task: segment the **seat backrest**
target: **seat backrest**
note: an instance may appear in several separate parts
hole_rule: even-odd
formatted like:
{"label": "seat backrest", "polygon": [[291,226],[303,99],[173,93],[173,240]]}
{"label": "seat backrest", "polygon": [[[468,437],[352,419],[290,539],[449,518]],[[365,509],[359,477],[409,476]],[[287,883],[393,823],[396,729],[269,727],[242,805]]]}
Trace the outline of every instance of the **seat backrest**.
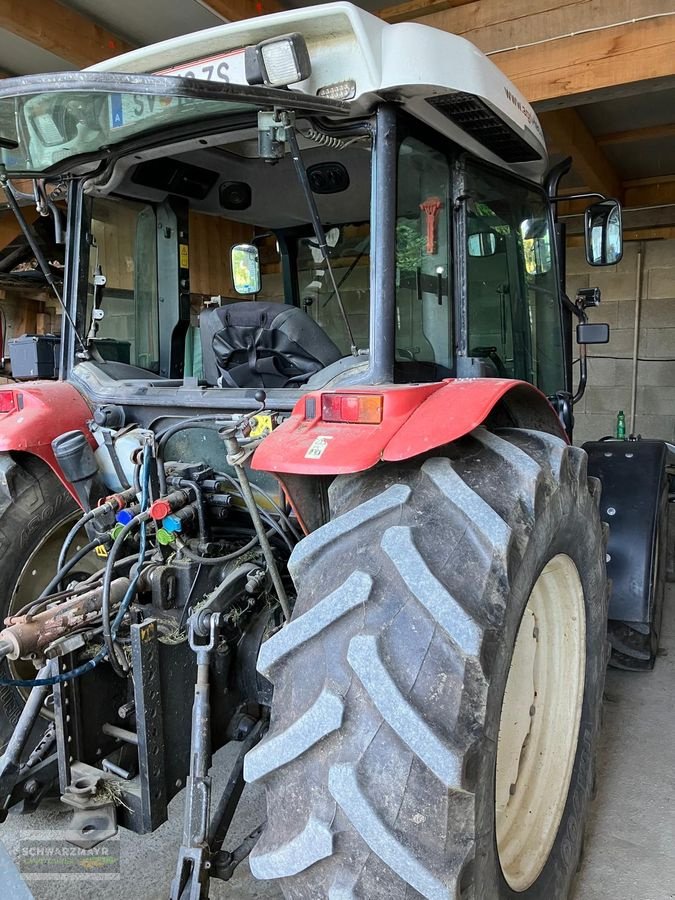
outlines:
{"label": "seat backrest", "polygon": [[243,301],[203,311],[200,316],[200,331],[205,379],[210,384],[220,383],[224,386],[251,387],[284,387],[302,384],[312,375],[339,359],[343,354],[318,324],[299,308],[284,304]]}

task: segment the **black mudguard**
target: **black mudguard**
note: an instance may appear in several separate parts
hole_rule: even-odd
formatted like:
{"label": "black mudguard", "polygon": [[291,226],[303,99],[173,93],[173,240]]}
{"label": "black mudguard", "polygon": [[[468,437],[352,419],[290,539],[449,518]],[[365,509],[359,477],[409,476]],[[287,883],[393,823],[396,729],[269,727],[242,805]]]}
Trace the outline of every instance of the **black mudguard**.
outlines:
{"label": "black mudguard", "polygon": [[582,446],[589,456],[588,473],[602,481],[601,517],[610,527],[607,554],[607,567],[611,585],[608,631],[612,649],[612,664],[621,668],[643,670],[652,668],[656,658],[662,615],[667,553],[668,485],[667,466],[675,461],[672,445],[655,440],[589,442]]}

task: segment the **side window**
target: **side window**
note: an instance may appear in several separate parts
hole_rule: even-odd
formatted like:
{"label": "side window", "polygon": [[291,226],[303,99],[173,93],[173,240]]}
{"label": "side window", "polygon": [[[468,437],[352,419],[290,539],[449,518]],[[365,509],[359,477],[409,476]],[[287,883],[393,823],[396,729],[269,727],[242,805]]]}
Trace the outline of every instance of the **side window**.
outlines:
{"label": "side window", "polygon": [[539,192],[509,178],[470,167],[467,172],[467,271],[469,350],[471,355],[486,358],[495,375],[529,381],[549,395],[564,386],[564,364],[561,316],[556,273],[553,258],[549,216],[545,199]]}
{"label": "side window", "polygon": [[155,212],[151,206],[127,201],[97,199],[92,202],[89,230],[89,256],[88,263],[86,329],[90,330],[94,296],[94,280],[98,266],[106,279],[101,308],[104,316],[97,324],[95,342],[98,351],[105,360],[129,363],[154,372],[159,372],[159,335],[157,277],[157,229]]}
{"label": "side window", "polygon": [[408,138],[400,144],[398,164],[396,246],[396,362],[402,380],[433,381],[451,374],[454,351],[452,335],[452,304],[450,250],[451,176],[448,160],[444,155],[414,138]]}

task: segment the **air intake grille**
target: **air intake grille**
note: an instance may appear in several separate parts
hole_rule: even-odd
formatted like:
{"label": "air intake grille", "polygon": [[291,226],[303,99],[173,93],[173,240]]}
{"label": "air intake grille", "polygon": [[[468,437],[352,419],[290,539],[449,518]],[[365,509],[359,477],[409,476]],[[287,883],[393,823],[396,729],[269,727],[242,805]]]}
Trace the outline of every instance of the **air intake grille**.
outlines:
{"label": "air intake grille", "polygon": [[506,124],[484,103],[478,98],[470,94],[458,92],[451,94],[427,98],[429,103],[469,135],[506,162],[513,163],[541,160],[542,156]]}

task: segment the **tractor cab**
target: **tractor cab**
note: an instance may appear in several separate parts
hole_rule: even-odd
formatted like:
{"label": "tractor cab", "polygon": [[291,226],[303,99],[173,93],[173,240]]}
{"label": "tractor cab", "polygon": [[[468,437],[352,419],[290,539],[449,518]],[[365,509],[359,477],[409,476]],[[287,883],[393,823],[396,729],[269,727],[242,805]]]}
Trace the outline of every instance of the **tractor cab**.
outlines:
{"label": "tractor cab", "polygon": [[[569,313],[562,299],[551,205],[541,185],[548,164],[540,130],[532,110],[492,65],[463,40],[417,26],[390,29],[345,3],[273,18],[262,30],[254,23],[210,31],[135,52],[85,72],[4,81],[0,89],[0,122],[7,190],[36,177],[51,206],[68,213],[68,260],[63,292],[60,377],[71,380],[93,405],[112,403],[209,408],[247,405],[238,388],[264,389],[272,405],[291,410],[300,391],[350,385],[438,383],[452,377],[509,378],[531,383],[548,397],[572,392]],[[419,39],[424,53],[422,71],[413,71],[401,50]],[[606,241],[608,213],[596,216],[595,243]]]}

